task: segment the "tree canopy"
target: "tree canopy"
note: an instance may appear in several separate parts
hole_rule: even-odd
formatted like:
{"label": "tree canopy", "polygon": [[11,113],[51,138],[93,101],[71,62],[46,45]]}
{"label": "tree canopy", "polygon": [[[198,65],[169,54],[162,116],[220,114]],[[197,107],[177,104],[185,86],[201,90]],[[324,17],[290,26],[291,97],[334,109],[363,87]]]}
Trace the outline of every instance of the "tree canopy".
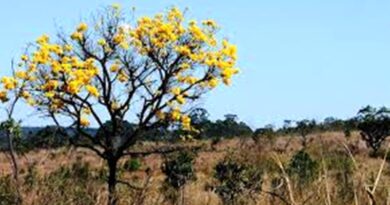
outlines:
{"label": "tree canopy", "polygon": [[[204,20],[199,23],[195,20],[185,20],[183,12],[176,8],[171,8],[166,12],[150,17],[141,17],[135,22],[129,19],[129,14],[116,5],[104,10],[93,17],[91,22],[81,22],[72,33],[59,32],[55,38],[44,34],[32,43],[21,57],[17,69],[13,70],[13,75],[0,78],[0,101],[5,102],[13,98],[22,98],[30,105],[53,119],[58,126],[65,125],[74,128],[79,137],[90,141],[79,140],[77,145],[91,149],[107,161],[110,168],[109,189],[112,194],[115,187],[116,163],[135,142],[146,132],[164,124],[179,126],[184,130],[194,131],[188,112],[193,102],[222,82],[229,85],[233,76],[239,72],[236,66],[237,48],[226,39],[217,38],[219,27],[214,20]],[[89,127],[93,121],[100,127],[99,139],[86,132],[84,128]],[[126,121],[135,124],[133,131],[124,133],[121,130]],[[111,125],[107,126],[104,123],[109,121]],[[125,134],[118,138],[116,134]]]}

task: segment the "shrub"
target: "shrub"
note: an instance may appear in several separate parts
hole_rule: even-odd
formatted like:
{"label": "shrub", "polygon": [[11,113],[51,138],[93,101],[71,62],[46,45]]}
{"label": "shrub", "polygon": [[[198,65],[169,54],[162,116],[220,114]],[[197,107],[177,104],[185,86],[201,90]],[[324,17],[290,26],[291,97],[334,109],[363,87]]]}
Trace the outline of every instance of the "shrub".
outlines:
{"label": "shrub", "polygon": [[167,177],[166,182],[172,186],[178,189],[185,185],[187,181],[191,180],[196,178],[194,169],[193,165],[195,158],[195,157],[194,153],[193,153],[185,151],[171,156],[164,162],[162,169],[164,173]]}
{"label": "shrub", "polygon": [[219,183],[216,188],[216,192],[221,198],[224,204],[236,204],[241,196],[248,194],[252,194],[256,192],[261,190],[262,184],[262,172],[258,168],[248,164],[241,163],[232,159],[228,158],[218,163],[215,168],[215,173],[214,177],[219,181]]}
{"label": "shrub", "polygon": [[315,120],[301,120],[303,121],[298,121],[297,124],[296,128],[295,128],[299,134],[301,138],[302,142],[303,149],[304,148],[306,148],[308,143],[308,141],[307,136],[314,131],[317,125]]}
{"label": "shrub", "polygon": [[263,138],[264,138],[272,142],[275,139],[276,135],[272,126],[265,126],[267,127],[257,129],[254,133],[253,132],[252,139],[257,143],[259,143],[260,139]]}
{"label": "shrub", "polygon": [[[167,177],[163,186],[162,189],[166,198],[174,203],[178,202],[179,196],[181,196],[181,204],[184,204],[185,195],[184,190],[184,186],[188,181],[196,179],[194,167],[193,166],[195,158],[195,154],[191,152],[187,151],[183,151],[176,154],[174,154],[167,158],[162,166],[162,170]],[[180,195],[177,191],[181,190]]]}
{"label": "shrub", "polygon": [[299,185],[305,185],[312,181],[317,177],[318,173],[318,169],[319,165],[317,161],[313,160],[308,153],[307,153],[303,150],[301,150],[294,155],[290,161],[288,166],[287,169],[287,173],[292,177],[296,179]]}
{"label": "shrub", "polygon": [[142,165],[140,160],[136,158],[132,158],[132,159],[127,160],[123,166],[123,168],[127,171],[133,172],[138,170],[140,169]]}
{"label": "shrub", "polygon": [[2,176],[0,179],[0,205],[8,205],[17,203],[18,199],[18,196],[14,186],[12,182],[12,177],[9,175],[5,175],[7,176]]}

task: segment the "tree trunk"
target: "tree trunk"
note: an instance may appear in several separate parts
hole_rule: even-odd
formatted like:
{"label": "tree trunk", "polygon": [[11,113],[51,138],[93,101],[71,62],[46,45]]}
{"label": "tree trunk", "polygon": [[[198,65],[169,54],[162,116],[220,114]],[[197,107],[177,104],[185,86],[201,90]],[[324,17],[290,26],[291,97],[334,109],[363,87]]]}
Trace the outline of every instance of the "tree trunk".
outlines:
{"label": "tree trunk", "polygon": [[108,189],[109,193],[108,198],[108,205],[116,205],[117,203],[116,188],[117,180],[116,175],[117,169],[117,165],[118,159],[116,158],[107,159],[107,161],[109,170],[108,183]]}
{"label": "tree trunk", "polygon": [[8,139],[8,147],[11,158],[13,173],[13,177],[16,185],[17,197],[17,201],[14,203],[19,204],[23,203],[22,202],[22,199],[20,190],[19,175],[19,170],[15,152],[12,139],[12,135],[11,132],[7,131],[6,135]]}

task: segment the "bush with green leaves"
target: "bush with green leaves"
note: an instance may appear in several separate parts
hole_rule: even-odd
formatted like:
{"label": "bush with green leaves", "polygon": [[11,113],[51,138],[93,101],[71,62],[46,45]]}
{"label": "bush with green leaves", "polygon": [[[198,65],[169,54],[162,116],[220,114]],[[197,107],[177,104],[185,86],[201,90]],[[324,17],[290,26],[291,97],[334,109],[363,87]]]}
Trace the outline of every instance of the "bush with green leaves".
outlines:
{"label": "bush with green leaves", "polygon": [[168,157],[165,161],[162,167],[163,173],[167,176],[166,181],[169,184],[173,187],[178,189],[182,187],[190,180],[196,179],[195,171],[194,168],[195,154],[191,152],[187,151],[183,151]]}
{"label": "bush with green leaves", "polygon": [[319,163],[313,159],[312,159],[308,153],[303,150],[301,150],[295,154],[291,159],[289,163],[287,168],[287,172],[297,183],[300,187],[306,185],[314,180],[318,175],[319,167]]}
{"label": "bush with green leaves", "polygon": [[215,188],[216,193],[217,193],[225,204],[236,204],[240,202],[240,197],[247,196],[252,196],[257,192],[261,191],[262,185],[262,171],[256,167],[250,164],[245,163],[229,158],[227,158],[217,164],[215,168],[215,173],[214,177],[218,180],[218,184]]}
{"label": "bush with green leaves", "polygon": [[123,168],[124,169],[127,171],[133,172],[136,171],[140,169],[142,165],[141,161],[137,158],[132,158],[128,160],[124,163]]}
{"label": "bush with green leaves", "polygon": [[166,179],[162,187],[163,192],[167,200],[174,204],[179,203],[179,196],[181,199],[181,205],[185,204],[185,195],[184,188],[188,181],[192,180],[196,180],[194,165],[196,155],[192,152],[188,151],[182,151],[171,155],[166,158],[162,166],[162,172],[166,175]]}

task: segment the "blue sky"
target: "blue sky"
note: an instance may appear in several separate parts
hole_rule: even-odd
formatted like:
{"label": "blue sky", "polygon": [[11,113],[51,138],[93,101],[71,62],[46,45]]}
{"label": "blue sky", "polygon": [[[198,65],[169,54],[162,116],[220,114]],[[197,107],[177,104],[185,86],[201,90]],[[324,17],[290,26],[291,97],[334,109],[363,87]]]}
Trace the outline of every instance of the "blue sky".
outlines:
{"label": "blue sky", "polygon": [[[114,1],[90,0],[86,1],[74,0],[60,1],[38,0],[34,1],[20,0],[2,1],[0,9],[1,36],[0,41],[0,75],[8,74],[11,58],[17,58],[27,43],[34,40],[43,33],[54,34],[58,24],[69,31],[82,19],[103,6],[118,3],[127,8],[136,7],[136,15],[152,15],[172,6],[189,7],[188,17],[198,19],[213,18],[223,27],[221,34],[237,44],[239,51],[239,66],[242,71],[230,88],[222,87],[215,90],[199,103],[208,109],[213,119],[222,117],[227,113],[234,113],[254,128],[269,123],[279,124],[285,119],[294,119],[309,118],[322,119],[328,116],[346,118],[354,115],[361,106],[369,104],[379,106],[390,105],[390,1],[368,0],[338,0],[316,1],[312,0],[302,1],[277,0],[273,1],[251,0],[230,1],[214,0],[171,1],[140,0]],[[28,125],[42,125],[47,121],[22,117],[29,112],[27,108],[20,108],[18,114]]]}

